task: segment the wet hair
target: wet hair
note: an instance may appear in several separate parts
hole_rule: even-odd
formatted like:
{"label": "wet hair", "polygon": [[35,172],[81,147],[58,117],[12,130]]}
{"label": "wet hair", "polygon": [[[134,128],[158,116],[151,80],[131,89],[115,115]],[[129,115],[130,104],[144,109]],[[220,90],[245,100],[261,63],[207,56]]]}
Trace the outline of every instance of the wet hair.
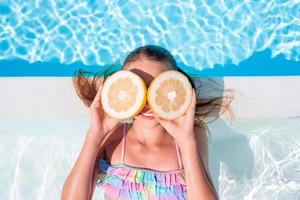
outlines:
{"label": "wet hair", "polygon": [[[198,127],[208,131],[210,133],[208,128],[207,123],[214,121],[227,111],[232,118],[232,112],[230,106],[233,100],[233,90],[227,90],[222,92],[222,96],[212,97],[209,98],[207,97],[197,95],[194,124]],[[156,61],[161,62],[175,70],[176,70],[182,73],[188,78],[197,94],[199,89],[200,88],[196,88],[193,78],[191,77],[177,65],[177,62],[169,51],[162,47],[154,45],[146,45],[137,48],[130,52],[123,63],[123,67],[126,65],[139,59],[148,59],[152,61]],[[85,105],[89,107],[91,104],[97,92],[97,87],[104,82],[106,77],[99,77],[99,73],[92,73],[79,70],[73,78],[73,84],[78,95]],[[213,116],[213,120],[208,121],[204,119]]]}

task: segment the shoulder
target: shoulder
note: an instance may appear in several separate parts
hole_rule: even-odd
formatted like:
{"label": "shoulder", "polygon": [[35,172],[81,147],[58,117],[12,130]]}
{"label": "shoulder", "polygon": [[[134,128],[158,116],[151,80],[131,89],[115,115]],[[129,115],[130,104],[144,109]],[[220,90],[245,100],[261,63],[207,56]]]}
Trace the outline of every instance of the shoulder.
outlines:
{"label": "shoulder", "polygon": [[122,133],[123,129],[125,124],[123,123],[119,123],[113,130],[108,133],[107,134],[103,140],[99,148],[98,153],[97,160],[101,160],[100,159],[105,157],[108,149],[108,147],[114,146],[112,145],[119,143],[122,139],[123,134]]}
{"label": "shoulder", "polygon": [[103,144],[104,149],[105,148],[109,145],[113,143],[120,142],[122,139],[123,135],[123,131],[125,124],[126,123],[120,123],[117,127],[106,135],[102,144]]}

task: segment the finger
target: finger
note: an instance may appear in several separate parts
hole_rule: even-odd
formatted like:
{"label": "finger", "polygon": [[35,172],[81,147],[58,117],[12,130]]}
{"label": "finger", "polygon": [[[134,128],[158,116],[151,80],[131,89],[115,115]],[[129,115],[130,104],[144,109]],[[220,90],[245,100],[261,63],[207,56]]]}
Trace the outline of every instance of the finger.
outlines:
{"label": "finger", "polygon": [[191,102],[189,107],[188,112],[194,112],[195,111],[196,103],[196,94],[195,89],[192,89],[192,97]]}
{"label": "finger", "polygon": [[159,123],[164,124],[166,120],[161,118],[158,116],[154,115],[155,118]]}
{"label": "finger", "polygon": [[97,92],[95,96],[94,100],[101,100],[101,96],[103,85],[103,80],[97,85],[99,85],[98,88]]}
{"label": "finger", "polygon": [[160,116],[155,116],[154,114],[155,119],[162,125],[164,126],[168,126],[176,121],[173,120],[169,120],[158,117]]}
{"label": "finger", "polygon": [[161,118],[155,115],[154,114],[154,118],[159,122],[161,122]]}
{"label": "finger", "polygon": [[191,104],[194,108],[196,104],[196,94],[195,89],[193,89],[192,94],[192,100]]}
{"label": "finger", "polygon": [[103,85],[103,81],[101,81],[98,87],[97,92],[93,100],[92,105],[97,104],[98,106],[101,102],[101,97]]}

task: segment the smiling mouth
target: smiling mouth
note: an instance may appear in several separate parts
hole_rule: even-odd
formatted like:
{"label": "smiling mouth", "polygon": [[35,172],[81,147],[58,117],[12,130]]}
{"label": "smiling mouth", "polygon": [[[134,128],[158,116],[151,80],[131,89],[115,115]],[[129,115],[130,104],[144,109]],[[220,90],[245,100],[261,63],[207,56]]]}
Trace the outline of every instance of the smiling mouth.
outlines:
{"label": "smiling mouth", "polygon": [[154,116],[153,113],[142,113],[142,115],[149,117],[153,117]]}
{"label": "smiling mouth", "polygon": [[141,113],[142,117],[146,119],[155,119],[154,114],[152,113]]}

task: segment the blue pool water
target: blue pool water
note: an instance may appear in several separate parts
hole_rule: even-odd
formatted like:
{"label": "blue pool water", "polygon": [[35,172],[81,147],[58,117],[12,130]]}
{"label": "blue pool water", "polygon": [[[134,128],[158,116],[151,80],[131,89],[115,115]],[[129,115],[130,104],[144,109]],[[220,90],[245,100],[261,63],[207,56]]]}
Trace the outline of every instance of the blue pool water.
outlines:
{"label": "blue pool water", "polygon": [[[87,1],[41,0],[33,1],[9,0],[1,0],[0,5],[0,60],[19,59],[32,63],[39,61],[46,62],[54,62],[68,64],[79,62],[85,65],[96,65],[101,66],[118,60],[122,61],[131,50],[138,46],[146,44],[157,44],[169,49],[180,63],[198,70],[212,68],[216,65],[223,65],[230,63],[236,65],[250,57],[255,53],[269,50],[270,54],[266,55],[267,59],[281,55],[291,63],[280,63],[281,67],[290,65],[294,68],[299,67],[300,53],[300,4],[298,0],[284,1],[280,0],[246,1],[211,0],[193,1],[149,1],[145,2],[137,1],[101,1],[91,0]],[[9,74],[23,73],[12,69],[8,72],[1,72],[2,76]],[[255,60],[254,65],[264,66],[270,63],[261,64],[260,60]],[[254,67],[252,62],[249,66]]]}
{"label": "blue pool water", "polygon": [[[200,76],[281,76],[300,75],[300,0],[255,0],[233,1],[226,0],[146,1],[126,0],[112,1],[90,0],[85,1],[73,0],[0,0],[0,77],[63,76],[72,76],[74,71],[80,67],[91,71],[102,70],[109,64],[119,60],[121,64],[128,52],[141,45],[155,44],[165,47],[173,54],[181,67],[190,74]],[[214,137],[209,144],[210,160],[210,167],[214,182],[222,200],[266,200],[270,199],[283,200],[300,200],[300,138],[298,133],[300,121],[299,117],[284,118],[277,116],[267,120],[257,115],[257,119],[245,119],[237,120],[230,126],[220,119],[209,125]],[[11,109],[16,112],[17,116],[0,115],[0,199],[22,200],[41,199],[59,199],[62,186],[80,150],[88,125],[88,118],[66,117],[43,117],[43,113],[28,115],[18,111],[30,105],[30,102],[23,102],[18,105],[10,105]],[[18,84],[22,84],[22,77],[16,86],[11,84],[0,93],[10,95],[16,93],[15,97],[20,98],[24,95],[41,96],[46,93],[25,88],[21,92]],[[55,96],[55,92],[58,88],[53,87],[49,93],[53,92],[57,105],[69,98],[77,98],[75,94],[63,98]],[[287,108],[295,106],[284,102],[296,96],[285,96],[282,101]],[[94,199],[101,199],[102,195],[101,190],[96,190]],[[257,82],[253,78],[253,92]],[[251,110],[256,108],[241,108]]]}

